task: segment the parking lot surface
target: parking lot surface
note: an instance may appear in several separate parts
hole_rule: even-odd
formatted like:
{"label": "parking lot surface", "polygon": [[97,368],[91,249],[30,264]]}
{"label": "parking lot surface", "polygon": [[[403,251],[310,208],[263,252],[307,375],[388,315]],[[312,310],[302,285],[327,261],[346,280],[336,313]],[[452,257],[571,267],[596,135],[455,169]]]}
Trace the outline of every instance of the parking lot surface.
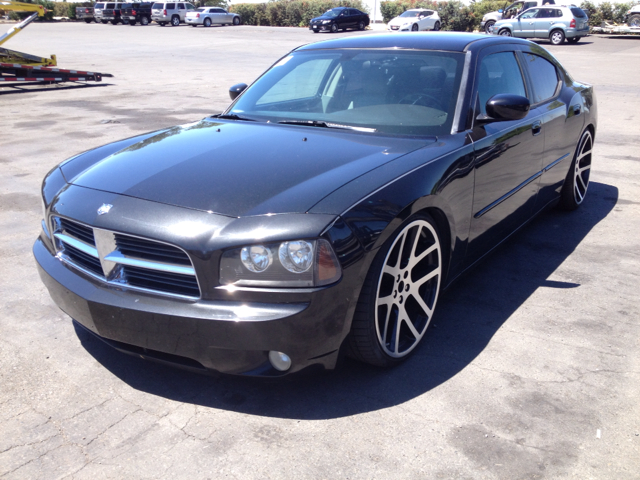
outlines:
{"label": "parking lot surface", "polygon": [[[443,295],[433,324],[416,354],[400,367],[383,371],[347,360],[339,371],[276,382],[191,374],[118,353],[73,327],[72,321],[53,304],[38,277],[30,249],[41,228],[40,181],[59,162],[79,152],[121,138],[219,113],[229,102],[228,87],[239,82],[249,83],[291,48],[331,36],[300,29],[257,27],[174,28],[61,23],[32,25],[5,46],[34,54],[57,54],[60,67],[112,73],[99,87],[13,93],[0,86],[0,250],[0,293],[2,300],[0,331],[0,477],[9,479],[100,478],[300,478],[637,479],[640,471],[640,220],[640,156],[637,146],[640,104],[640,38],[588,37],[576,45],[539,43],[557,56],[575,78],[595,85],[599,106],[599,129],[596,135],[592,181],[585,204],[573,214],[552,211],[537,218]],[[11,26],[0,23],[1,34]]]}

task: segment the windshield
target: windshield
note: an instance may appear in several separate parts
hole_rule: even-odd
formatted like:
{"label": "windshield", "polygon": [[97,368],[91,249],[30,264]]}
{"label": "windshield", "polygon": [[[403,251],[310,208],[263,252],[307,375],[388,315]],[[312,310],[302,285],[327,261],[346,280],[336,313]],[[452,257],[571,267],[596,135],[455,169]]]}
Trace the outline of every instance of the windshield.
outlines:
{"label": "windshield", "polygon": [[423,12],[413,11],[406,11],[399,16],[401,17],[417,17]]}
{"label": "windshield", "polygon": [[460,53],[425,51],[330,50],[296,52],[284,58],[261,77],[244,93],[227,113],[260,121],[281,122],[296,122],[340,128],[353,128],[384,133],[412,135],[442,135],[450,132],[463,65],[464,56]]}
{"label": "windshield", "polygon": [[322,16],[326,17],[333,18],[337,17],[342,11],[342,9],[331,9],[333,10],[329,10],[322,15]]}

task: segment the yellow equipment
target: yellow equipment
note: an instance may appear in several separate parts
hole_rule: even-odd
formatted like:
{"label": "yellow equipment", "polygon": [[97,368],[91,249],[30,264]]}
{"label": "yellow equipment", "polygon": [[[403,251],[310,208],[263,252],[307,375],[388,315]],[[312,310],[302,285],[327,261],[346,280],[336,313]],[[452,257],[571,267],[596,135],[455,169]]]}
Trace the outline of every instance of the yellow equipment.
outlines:
{"label": "yellow equipment", "polygon": [[[12,28],[6,33],[0,37],[0,46],[14,36],[31,23],[38,16],[43,17],[46,11],[42,5],[29,3],[19,2],[11,0],[0,0],[0,10],[7,11],[36,12],[20,23]],[[18,63],[23,65],[38,66],[56,66],[57,62],[54,54],[50,58],[36,56],[0,47],[0,63]]]}

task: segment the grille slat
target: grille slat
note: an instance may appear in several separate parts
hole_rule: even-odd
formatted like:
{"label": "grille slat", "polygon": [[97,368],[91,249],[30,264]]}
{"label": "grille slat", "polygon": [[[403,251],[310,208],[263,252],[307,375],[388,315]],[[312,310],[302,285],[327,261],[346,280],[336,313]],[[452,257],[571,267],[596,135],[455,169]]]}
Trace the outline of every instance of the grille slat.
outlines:
{"label": "grille slat", "polygon": [[162,272],[162,273],[130,266],[124,266],[123,269],[127,281],[130,285],[153,290],[167,291],[167,290],[184,295],[195,296],[199,296],[199,288],[195,277],[184,275]]}
{"label": "grille slat", "polygon": [[94,235],[92,229],[83,225],[60,218],[60,222],[61,230],[68,235],[73,237],[86,243],[90,245],[95,246],[95,240]]}
{"label": "grille slat", "polygon": [[79,266],[84,268],[98,275],[103,275],[102,267],[100,261],[96,258],[70,245],[66,244],[65,247],[64,252],[67,257]]}
{"label": "grille slat", "polygon": [[191,265],[190,259],[183,251],[172,246],[158,243],[143,239],[116,234],[116,244],[120,252],[125,255],[142,259],[166,263],[170,263],[184,265]]}

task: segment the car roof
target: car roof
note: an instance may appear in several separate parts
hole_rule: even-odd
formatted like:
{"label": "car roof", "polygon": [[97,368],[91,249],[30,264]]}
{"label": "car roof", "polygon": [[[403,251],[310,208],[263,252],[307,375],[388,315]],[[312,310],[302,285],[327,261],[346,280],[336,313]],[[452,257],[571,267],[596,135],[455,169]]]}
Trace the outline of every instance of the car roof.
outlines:
{"label": "car roof", "polygon": [[382,34],[345,37],[313,43],[299,47],[296,51],[305,50],[354,48],[374,48],[378,49],[383,48],[438,50],[464,52],[472,44],[488,45],[509,43],[530,44],[527,40],[511,37],[489,36],[482,34],[478,34],[458,32],[433,32],[428,34],[416,32],[399,35]]}

